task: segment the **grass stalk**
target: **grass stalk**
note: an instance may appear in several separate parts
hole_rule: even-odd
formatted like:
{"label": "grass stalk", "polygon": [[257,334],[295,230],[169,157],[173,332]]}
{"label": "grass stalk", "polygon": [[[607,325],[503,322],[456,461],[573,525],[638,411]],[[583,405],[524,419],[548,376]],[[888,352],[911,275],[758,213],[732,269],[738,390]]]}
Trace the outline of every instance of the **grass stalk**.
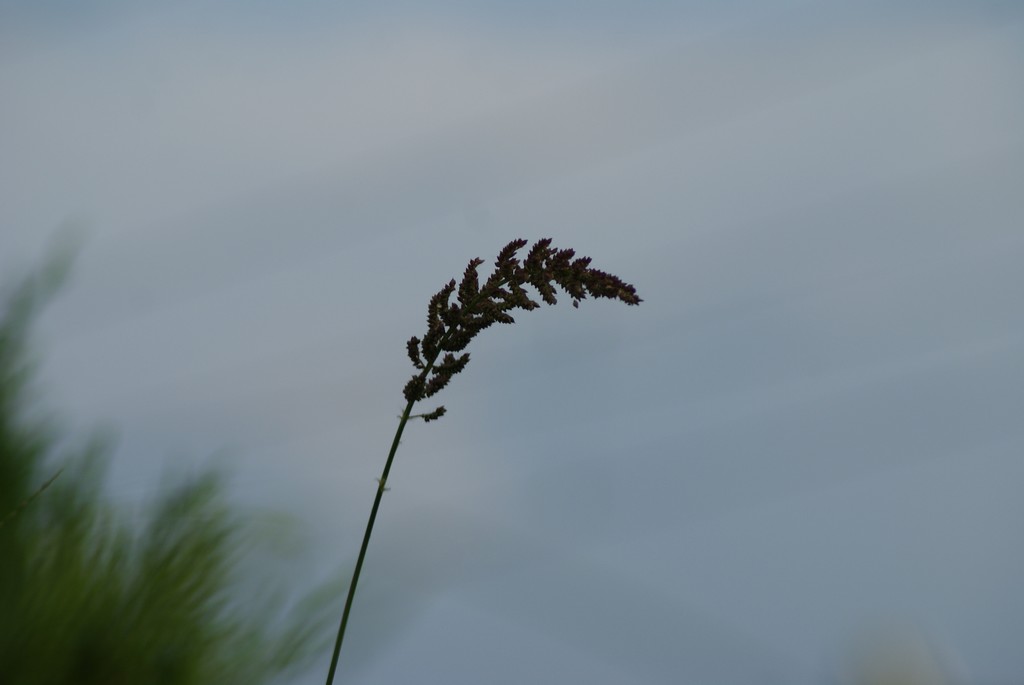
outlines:
{"label": "grass stalk", "polygon": [[40,495],[60,476],[64,469],[60,468],[46,481],[30,495],[0,520],[0,527],[3,527],[9,520],[13,518],[28,506],[34,500]]}
{"label": "grass stalk", "polygon": [[[522,287],[528,285],[537,291],[544,302],[551,305],[556,303],[555,284],[571,296],[574,308],[586,297],[617,299],[633,306],[641,302],[633,286],[610,274],[589,267],[591,260],[587,257],[576,258],[573,249],[552,249],[550,239],[538,240],[522,262],[515,255],[528,241],[519,239],[511,242],[501,250],[495,262],[495,270],[483,285],[479,283],[477,269],[483,262],[482,258],[470,260],[460,285],[453,279],[429,300],[427,317],[428,329],[424,338],[413,337],[407,343],[408,356],[417,370],[403,390],[407,403],[401,415],[378,485],[351,580],[334,646],[326,683],[333,685],[343,641],[376,519],[398,447],[406,425],[411,418],[422,418],[426,423],[438,419],[446,413],[443,405],[428,413],[413,415],[412,410],[417,401],[433,396],[446,386],[453,376],[464,369],[469,360],[469,352],[457,356],[479,332],[495,323],[510,324],[515,321],[508,312],[515,309],[530,310],[541,307]],[[457,295],[457,303],[450,303],[451,295]]]}

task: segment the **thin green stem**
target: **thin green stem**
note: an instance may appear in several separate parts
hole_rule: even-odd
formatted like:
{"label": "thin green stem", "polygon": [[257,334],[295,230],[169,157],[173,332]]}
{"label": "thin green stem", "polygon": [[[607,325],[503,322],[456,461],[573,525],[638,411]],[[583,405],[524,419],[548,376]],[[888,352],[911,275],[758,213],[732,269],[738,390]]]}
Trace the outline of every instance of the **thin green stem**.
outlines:
{"label": "thin green stem", "polygon": [[27,507],[34,499],[40,495],[60,476],[64,469],[62,467],[35,491],[0,520],[0,527],[2,527],[11,519]]}
{"label": "thin green stem", "polygon": [[[332,685],[349,617],[361,572],[379,508],[394,459],[405,428],[416,400],[408,401],[402,414],[381,476],[378,481],[378,487],[367,523],[359,553],[350,584],[333,652],[326,685]],[[440,350],[428,361],[420,375],[424,380],[433,367]]]}
{"label": "thin green stem", "polygon": [[377,515],[386,486],[386,482],[405,427],[415,401],[409,401],[403,412],[388,455],[386,463],[379,481],[377,490],[367,523],[358,557],[351,580],[334,648],[326,684],[332,685],[344,636],[356,590]]}
{"label": "thin green stem", "polygon": [[[411,416],[411,411],[417,400],[415,398],[408,401],[400,419],[378,486],[350,584],[334,648],[327,678],[326,685],[333,685],[334,678],[347,625],[358,583],[377,515],[396,452],[406,425]],[[425,381],[451,334],[449,329],[438,342],[437,349],[431,358],[427,359],[424,367],[420,374],[420,379]],[[464,305],[470,310],[483,296],[483,292],[479,292]],[[508,282],[508,278],[501,278],[495,287],[500,287]]]}
{"label": "thin green stem", "polygon": [[[378,511],[398,446],[416,399],[408,401],[402,414],[381,476],[378,482],[378,488],[370,513],[356,564],[350,584],[333,652],[326,685],[332,685],[354,597]],[[432,358],[426,360],[426,364],[420,375],[421,379],[425,380],[432,369],[446,341],[451,336],[451,331],[447,331],[442,337]],[[479,292],[465,306],[472,307],[483,295]],[[508,281],[507,277],[497,283],[498,288]]]}

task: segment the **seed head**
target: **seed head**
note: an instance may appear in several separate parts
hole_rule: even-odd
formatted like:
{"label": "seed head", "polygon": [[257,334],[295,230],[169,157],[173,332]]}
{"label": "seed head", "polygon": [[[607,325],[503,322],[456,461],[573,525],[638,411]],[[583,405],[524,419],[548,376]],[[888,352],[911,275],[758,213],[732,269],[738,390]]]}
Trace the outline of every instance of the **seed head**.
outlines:
{"label": "seed head", "polygon": [[[557,304],[556,285],[570,297],[574,308],[586,297],[616,299],[634,306],[641,302],[634,287],[611,274],[589,267],[590,257],[575,258],[575,250],[551,248],[551,238],[536,241],[523,262],[515,255],[529,243],[523,239],[513,240],[498,253],[494,270],[481,287],[477,270],[485,261],[476,257],[470,261],[459,284],[453,279],[429,300],[427,316],[427,331],[422,340],[414,335],[407,343],[408,356],[419,373],[413,376],[405,386],[404,395],[407,401],[414,402],[434,395],[446,386],[452,377],[464,369],[469,360],[469,354],[452,354],[464,350],[478,333],[495,323],[512,324],[515,320],[509,312],[516,309],[529,310],[539,308],[540,304],[529,295],[524,286],[531,286],[547,305]],[[429,413],[417,415],[427,421],[435,420],[446,412],[443,406]],[[453,294],[457,294],[457,302],[449,302]],[[436,361],[443,351],[442,361]]]}

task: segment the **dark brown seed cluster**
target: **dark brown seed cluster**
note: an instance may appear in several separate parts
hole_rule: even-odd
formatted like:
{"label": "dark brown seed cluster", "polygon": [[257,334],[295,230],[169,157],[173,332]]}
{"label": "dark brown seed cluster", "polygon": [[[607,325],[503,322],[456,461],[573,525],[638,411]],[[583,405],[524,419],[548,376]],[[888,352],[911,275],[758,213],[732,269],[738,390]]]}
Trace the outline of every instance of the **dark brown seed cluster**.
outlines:
{"label": "dark brown seed cluster", "polygon": [[[551,239],[543,239],[536,242],[522,261],[516,255],[529,241],[517,239],[504,246],[496,259],[494,272],[480,285],[477,270],[485,261],[477,258],[470,261],[459,284],[452,280],[433,296],[428,304],[427,331],[422,339],[414,336],[407,343],[408,356],[419,371],[404,387],[406,401],[413,402],[433,396],[447,385],[452,376],[462,371],[470,359],[468,352],[462,352],[479,332],[495,323],[515,323],[510,311],[517,309],[532,310],[541,306],[523,287],[530,285],[546,304],[557,304],[555,284],[571,297],[574,308],[586,297],[618,299],[631,306],[641,303],[634,287],[615,276],[589,267],[591,260],[588,256],[576,258],[574,250],[551,248]],[[426,421],[436,420],[446,412],[443,406],[429,413],[416,415]],[[451,302],[452,295],[456,296],[457,302]]]}

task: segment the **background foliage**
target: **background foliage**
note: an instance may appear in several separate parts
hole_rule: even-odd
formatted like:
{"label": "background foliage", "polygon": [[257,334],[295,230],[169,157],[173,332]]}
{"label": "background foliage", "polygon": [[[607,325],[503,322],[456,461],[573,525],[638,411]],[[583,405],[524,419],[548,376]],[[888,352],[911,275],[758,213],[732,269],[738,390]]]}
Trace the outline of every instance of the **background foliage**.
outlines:
{"label": "background foliage", "polygon": [[223,475],[210,470],[171,481],[138,513],[118,506],[104,488],[111,443],[99,436],[77,445],[62,436],[55,420],[39,408],[34,393],[30,337],[33,321],[64,279],[71,258],[63,252],[4,294],[0,312],[0,673],[5,684],[138,684],[263,683],[289,676],[316,654],[330,633],[316,617],[316,608],[327,604],[324,589],[284,612],[286,592],[241,594],[241,588],[255,588],[246,575],[247,563],[258,557],[259,536],[253,534],[252,517],[231,507],[225,497]]}

